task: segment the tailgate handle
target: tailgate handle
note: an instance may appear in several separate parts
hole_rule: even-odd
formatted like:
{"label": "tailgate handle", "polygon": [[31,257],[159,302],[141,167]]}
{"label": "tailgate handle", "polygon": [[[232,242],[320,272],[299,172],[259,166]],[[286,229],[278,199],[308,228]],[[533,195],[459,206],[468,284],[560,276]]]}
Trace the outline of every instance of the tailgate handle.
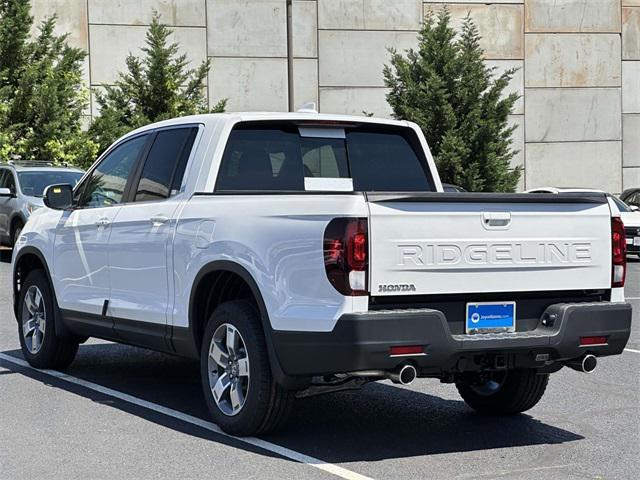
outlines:
{"label": "tailgate handle", "polygon": [[507,229],[511,222],[511,212],[482,212],[482,222],[484,227],[488,229]]}

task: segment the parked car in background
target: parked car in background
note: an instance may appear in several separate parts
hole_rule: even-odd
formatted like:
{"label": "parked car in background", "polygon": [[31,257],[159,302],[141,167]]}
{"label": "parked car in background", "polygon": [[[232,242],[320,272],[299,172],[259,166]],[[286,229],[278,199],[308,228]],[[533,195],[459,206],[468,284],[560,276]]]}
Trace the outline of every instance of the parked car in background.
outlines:
{"label": "parked car in background", "polygon": [[42,196],[45,189],[49,185],[62,183],[75,185],[85,173],[81,169],[66,167],[54,167],[49,164],[41,162],[30,162],[22,164],[0,164],[0,244],[11,247],[13,246],[27,220],[33,211],[43,206]]}
{"label": "parked car in background", "polygon": [[[620,213],[621,219],[624,225],[626,240],[627,254],[640,255],[640,212],[636,206],[628,205],[620,199],[612,195],[597,189],[579,188],[544,187],[529,190],[525,193],[606,193],[610,200],[617,208]],[[639,192],[640,189],[634,189]]]}
{"label": "parked car in background", "polygon": [[602,194],[607,193],[601,190],[595,189],[575,187],[559,187],[545,186],[527,190],[526,189],[525,193],[551,193],[555,194],[564,193],[596,193]]}
{"label": "parked car in background", "polygon": [[459,193],[466,192],[466,190],[462,187],[456,185],[445,183],[441,184],[445,193]]}
{"label": "parked car in background", "polygon": [[611,196],[612,200],[618,208],[622,220],[625,228],[626,241],[627,247],[627,254],[631,254],[640,256],[640,211],[638,211],[638,207],[630,206],[619,199],[615,197]]}
{"label": "parked car in background", "polygon": [[626,189],[620,196],[620,200],[621,200],[628,205],[633,207],[640,208],[640,188],[635,187],[635,188]]}

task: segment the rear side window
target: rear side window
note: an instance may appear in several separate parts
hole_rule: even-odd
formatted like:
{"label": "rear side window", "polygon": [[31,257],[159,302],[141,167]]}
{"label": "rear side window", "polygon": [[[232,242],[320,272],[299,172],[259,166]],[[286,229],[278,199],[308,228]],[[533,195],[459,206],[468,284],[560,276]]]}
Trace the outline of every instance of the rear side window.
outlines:
{"label": "rear side window", "polygon": [[223,191],[276,191],[287,190],[304,191],[303,167],[300,157],[298,133],[294,131],[287,131],[283,129],[240,129],[232,131],[224,153],[216,188]]}
{"label": "rear side window", "polygon": [[[217,191],[255,192],[260,191],[304,191],[304,178],[353,178],[354,190],[359,191],[433,191],[433,187],[417,137],[409,129],[384,126],[359,126],[331,127],[333,134],[325,137],[315,129],[313,136],[301,136],[298,125],[292,124],[262,124],[242,124],[231,132],[222,160],[216,187]],[[341,135],[335,135],[336,130],[341,131]]]}
{"label": "rear side window", "polygon": [[186,166],[197,132],[197,127],[177,128],[160,131],[157,135],[146,159],[136,191],[135,202],[161,200],[176,194],[180,189]]}

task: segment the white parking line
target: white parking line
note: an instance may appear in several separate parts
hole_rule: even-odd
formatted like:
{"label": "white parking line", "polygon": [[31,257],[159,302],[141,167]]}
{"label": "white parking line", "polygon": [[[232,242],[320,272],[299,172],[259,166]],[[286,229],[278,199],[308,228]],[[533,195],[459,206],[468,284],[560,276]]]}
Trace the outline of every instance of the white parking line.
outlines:
{"label": "white parking line", "polygon": [[625,297],[625,300],[640,300],[640,297]]}
{"label": "white parking line", "polygon": [[640,353],[640,350],[633,349],[627,348],[626,348],[623,350],[630,352],[636,353]]}
{"label": "white parking line", "polygon": [[372,479],[344,468],[298,452],[276,444],[253,437],[235,437],[224,432],[215,424],[182,412],[156,404],[122,392],[53,370],[39,370],[32,367],[24,360],[0,353],[0,359],[31,370],[54,377],[59,379],[118,399],[197,426],[228,438],[232,438],[236,441],[254,446],[297,462],[305,464],[347,480],[372,480]]}

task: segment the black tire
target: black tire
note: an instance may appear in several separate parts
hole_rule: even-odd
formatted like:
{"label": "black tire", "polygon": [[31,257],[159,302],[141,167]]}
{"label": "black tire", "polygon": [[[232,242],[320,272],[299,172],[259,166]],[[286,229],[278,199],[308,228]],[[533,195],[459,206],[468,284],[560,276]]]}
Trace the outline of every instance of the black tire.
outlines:
{"label": "black tire", "polygon": [[549,377],[548,373],[541,374],[534,369],[518,369],[494,373],[492,378],[484,378],[481,382],[476,378],[469,378],[456,383],[457,390],[466,404],[478,412],[495,415],[508,415],[520,413],[529,410],[539,402],[545,391]]}
{"label": "black tire", "polygon": [[[56,309],[52,290],[44,270],[37,269],[29,273],[20,290],[18,309],[18,323],[19,337],[23,356],[31,366],[41,369],[63,369],[69,366],[74,359],[78,349],[78,343],[74,339],[57,337],[55,333],[55,325],[58,313]],[[25,338],[24,318],[28,313],[28,308],[26,304],[26,297],[31,287],[37,288],[42,298],[44,325],[44,332],[40,342],[40,348],[34,352],[30,347],[33,341],[29,342],[29,335]]]}
{"label": "black tire", "polygon": [[23,228],[22,224],[18,222],[13,228],[11,234],[11,248],[13,248],[17,242]]}
{"label": "black tire", "polygon": [[[241,300],[222,303],[212,314],[205,329],[201,351],[201,379],[205,401],[213,419],[225,432],[238,436],[250,436],[269,433],[279,428],[287,419],[294,401],[294,392],[286,390],[276,383],[271,372],[267,348],[258,311],[250,302]],[[240,334],[242,340],[246,347],[245,354],[249,362],[247,388],[243,406],[233,415],[225,414],[222,409],[216,402],[213,394],[210,376],[209,351],[214,334],[224,324],[232,325]]]}

